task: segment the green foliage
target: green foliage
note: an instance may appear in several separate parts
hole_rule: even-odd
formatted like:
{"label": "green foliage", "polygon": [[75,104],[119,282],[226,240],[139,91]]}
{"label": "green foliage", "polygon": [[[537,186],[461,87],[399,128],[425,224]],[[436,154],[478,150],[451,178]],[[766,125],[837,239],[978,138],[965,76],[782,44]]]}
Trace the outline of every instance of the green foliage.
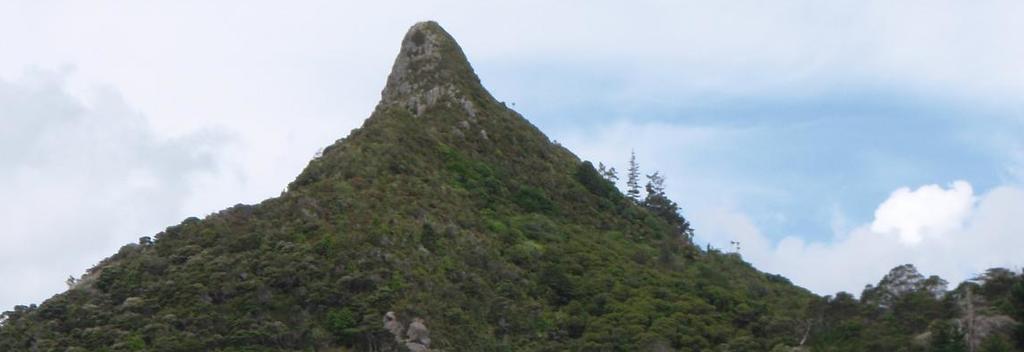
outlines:
{"label": "green foliage", "polygon": [[994,334],[984,339],[980,347],[980,352],[1010,352],[1014,351],[1013,347],[1010,344],[1005,337],[995,334]]}
{"label": "green foliage", "polygon": [[124,339],[119,345],[115,345],[116,349],[124,350],[129,351],[141,351],[146,348],[146,344],[142,337],[136,334],[132,334]]}
{"label": "green foliage", "polygon": [[930,351],[939,352],[965,352],[967,349],[964,338],[964,335],[957,326],[946,320],[937,320],[930,325],[929,330],[931,334],[930,342]]}
{"label": "green foliage", "polygon": [[543,190],[529,186],[522,186],[513,198],[513,202],[527,212],[546,213],[550,213],[554,211],[555,207]]}
{"label": "green foliage", "polygon": [[1020,275],[1018,278],[1017,283],[1012,287],[1009,300],[1010,300],[1011,310],[1012,317],[1019,323],[1015,329],[1014,336],[1016,343],[1018,349],[1024,350],[1024,275]]}
{"label": "green foliage", "polygon": [[667,222],[672,228],[674,233],[683,236],[689,241],[692,237],[692,230],[688,221],[683,218],[679,213],[679,207],[675,202],[668,198],[665,192],[664,177],[657,172],[647,176],[649,180],[645,187],[647,194],[646,198],[641,202],[641,205],[657,216]]}
{"label": "green foliage", "polygon": [[[945,285],[944,281],[936,277],[923,278],[910,264],[896,267],[877,285],[866,288],[860,300],[845,292],[813,302],[808,306],[807,317],[811,321],[808,344],[813,351],[967,351],[967,336],[974,326],[985,326],[994,321],[1005,321],[1001,315],[1013,312],[1003,307],[1014,301],[1012,283],[1023,278],[1004,269],[990,269],[980,283],[971,281],[962,283],[955,290],[937,294],[934,288]],[[978,336],[985,336],[975,350],[1018,351],[1009,342],[1013,338],[1008,329],[987,327],[973,329],[976,344]],[[973,296],[968,292],[985,292]],[[903,275],[893,275],[896,271]]]}
{"label": "green foliage", "polygon": [[353,339],[357,336],[358,330],[358,326],[357,321],[353,312],[345,307],[341,309],[332,309],[327,315],[326,326],[328,331],[336,337],[338,341],[346,345],[351,344]]}
{"label": "green foliage", "polygon": [[629,163],[629,167],[627,171],[627,188],[626,195],[635,202],[640,202],[640,183],[639,176],[640,178],[639,166],[636,160],[635,151],[631,151]]}
{"label": "green foliage", "polygon": [[980,280],[982,284],[977,292],[979,294],[987,300],[1000,306],[1009,295],[1011,289],[1017,281],[1016,274],[1010,270],[1003,268],[992,268],[987,270],[984,274],[975,279]]}
{"label": "green foliage", "polygon": [[613,183],[600,174],[594,167],[592,163],[588,161],[584,161],[578,167],[575,174],[576,179],[590,192],[600,197],[615,200],[617,196],[621,198],[621,195]]}
{"label": "green foliage", "polygon": [[440,72],[407,72],[419,81],[415,88],[443,87],[441,95],[425,109],[411,108],[407,101],[383,101],[364,125],[314,159],[281,196],[253,205],[238,205],[201,219],[190,218],[138,244],[129,245],[89,270],[76,286],[38,306],[20,307],[4,314],[0,332],[0,351],[105,351],[116,345],[126,350],[181,351],[399,350],[394,337],[381,326],[384,313],[393,311],[404,325],[416,317],[426,320],[435,349],[454,351],[713,350],[718,346],[757,351],[798,344],[804,332],[798,328],[814,295],[787,282],[761,273],[736,256],[701,250],[665,235],[675,226],[671,220],[624,198],[588,164],[554,143],[514,111],[509,110],[483,90],[454,42],[438,47]]}

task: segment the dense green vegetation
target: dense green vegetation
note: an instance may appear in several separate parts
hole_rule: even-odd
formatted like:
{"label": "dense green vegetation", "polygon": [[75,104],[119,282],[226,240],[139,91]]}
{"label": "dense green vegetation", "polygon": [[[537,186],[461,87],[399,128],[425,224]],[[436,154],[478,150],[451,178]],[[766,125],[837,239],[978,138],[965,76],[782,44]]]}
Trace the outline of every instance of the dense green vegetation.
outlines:
{"label": "dense green vegetation", "polygon": [[[825,297],[812,304],[809,316],[812,322],[807,345],[815,351],[1024,351],[1024,342],[1014,331],[1019,331],[1021,325],[1015,324],[1024,318],[1024,295],[1015,296],[1010,293],[1015,290],[1024,291],[1024,277],[1005,269],[991,269],[976,279],[962,283],[954,290],[944,291],[945,282],[936,277],[923,278],[910,264],[895,268],[876,286],[869,286],[862,293],[859,301],[847,292]],[[1012,341],[1018,344],[1015,348]]]}
{"label": "dense green vegetation", "polygon": [[410,31],[382,102],[362,127],[323,151],[279,197],[252,206],[239,205],[201,219],[191,218],[151,238],[129,245],[88,271],[71,289],[41,304],[8,312],[0,332],[0,351],[122,351],[397,350],[401,348],[381,320],[391,310],[403,326],[419,317],[430,330],[431,348],[451,351],[713,349],[760,350],[797,342],[800,332],[793,328],[813,295],[782,280],[758,272],[735,255],[700,251],[689,242],[688,226],[662,192],[655,191],[646,203],[630,200],[592,166],[546,138],[539,130],[484,91],[455,43],[436,25],[429,24]]}
{"label": "dense green vegetation", "polygon": [[[969,290],[985,300],[977,306],[1021,321],[1024,316],[1024,283],[1019,275],[1001,271],[944,295],[932,294],[937,278],[898,295],[881,289],[866,290],[861,301],[848,294],[819,298],[779,276],[758,272],[737,255],[693,246],[691,227],[664,192],[664,178],[655,172],[641,193],[638,166],[631,167],[626,195],[610,181],[615,173],[579,159],[485,92],[456,43],[434,23],[416,25],[407,36],[382,100],[365,124],[315,158],[281,196],[253,205],[238,205],[201,219],[190,218],[154,236],[126,246],[71,282],[71,288],[38,306],[20,306],[0,317],[0,351],[396,351],[422,347],[450,351],[780,351],[793,350],[839,351],[962,350],[967,332],[959,326],[962,296]],[[1023,329],[989,335],[982,345],[987,352],[1019,349]],[[429,340],[415,336],[428,327]]]}

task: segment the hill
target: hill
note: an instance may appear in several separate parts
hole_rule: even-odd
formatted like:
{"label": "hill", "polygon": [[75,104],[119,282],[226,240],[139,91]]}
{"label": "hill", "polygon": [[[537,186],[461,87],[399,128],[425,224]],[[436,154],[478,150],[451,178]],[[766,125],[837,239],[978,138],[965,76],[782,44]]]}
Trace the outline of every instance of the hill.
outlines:
{"label": "hill", "polygon": [[568,351],[761,351],[802,344],[812,329],[806,312],[818,298],[782,277],[759,272],[736,255],[695,247],[679,215],[626,197],[588,163],[557,144],[485,90],[457,43],[435,22],[415,24],[406,35],[379,103],[362,127],[323,150],[279,196],[256,205],[238,205],[201,219],[190,218],[152,237],[144,237],[91,268],[66,291],[37,306],[22,306],[3,314],[0,336],[1,351]]}

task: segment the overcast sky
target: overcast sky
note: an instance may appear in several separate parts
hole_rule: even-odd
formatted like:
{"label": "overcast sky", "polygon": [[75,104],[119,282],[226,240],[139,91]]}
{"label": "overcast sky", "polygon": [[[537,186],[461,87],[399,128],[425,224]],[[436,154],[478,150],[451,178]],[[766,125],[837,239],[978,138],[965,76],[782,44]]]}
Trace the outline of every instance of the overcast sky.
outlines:
{"label": "overcast sky", "polygon": [[823,295],[846,289],[856,294],[898,264],[910,263],[955,283],[991,266],[1020,267],[1024,262],[1024,43],[1024,2],[842,1],[631,2],[628,8],[613,2],[358,2],[171,1],[155,2],[0,0],[0,284],[0,311],[18,304],[38,303],[65,288],[64,282],[139,237],[151,235],[190,216],[202,216],[237,203],[254,203],[280,193],[318,149],[344,136],[372,112],[405,30],[416,21],[436,19],[460,42],[487,88],[581,157],[624,168],[630,149],[635,149],[643,171],[667,174],[669,191],[696,228],[698,242],[724,248],[738,239],[744,259]]}

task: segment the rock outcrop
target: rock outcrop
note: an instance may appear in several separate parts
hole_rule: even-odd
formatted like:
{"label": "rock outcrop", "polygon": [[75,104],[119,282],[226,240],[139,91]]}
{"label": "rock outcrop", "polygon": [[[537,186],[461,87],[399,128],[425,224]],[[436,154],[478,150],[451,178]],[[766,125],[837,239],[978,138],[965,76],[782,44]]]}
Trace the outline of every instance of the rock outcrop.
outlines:
{"label": "rock outcrop", "polygon": [[431,342],[429,330],[426,325],[424,319],[417,317],[412,319],[407,328],[403,330],[403,324],[399,321],[396,313],[389,311],[384,315],[383,322],[384,329],[390,332],[394,337],[396,342],[403,345],[412,352],[431,352],[430,346]]}
{"label": "rock outcrop", "polygon": [[398,105],[406,108],[417,116],[422,116],[433,106],[442,102],[450,106],[461,108],[471,120],[475,119],[479,111],[471,96],[476,95],[489,100],[494,100],[484,89],[461,49],[451,36],[436,23],[430,21],[418,23],[411,28],[402,41],[401,50],[396,59],[382,94],[381,105]]}

